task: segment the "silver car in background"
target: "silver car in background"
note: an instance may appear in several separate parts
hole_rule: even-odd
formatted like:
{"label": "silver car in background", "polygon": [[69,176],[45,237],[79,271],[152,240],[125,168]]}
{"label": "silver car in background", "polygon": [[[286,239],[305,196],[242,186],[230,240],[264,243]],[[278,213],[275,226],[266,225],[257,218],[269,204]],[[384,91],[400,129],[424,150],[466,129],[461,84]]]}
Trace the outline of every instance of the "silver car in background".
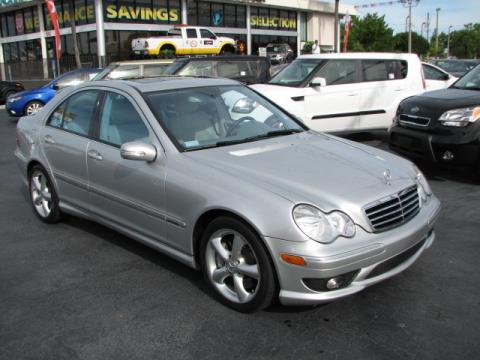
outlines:
{"label": "silver car in background", "polygon": [[300,122],[250,89],[231,79],[167,78],[93,82],[62,92],[39,113],[18,123],[16,157],[23,179],[28,186],[32,205],[37,217],[48,223],[58,222],[64,212],[102,223],[175,258],[191,267],[201,269],[213,293],[223,303],[239,311],[250,312],[265,308],[277,297],[285,305],[314,304],[331,301],[352,294],[401,272],[412,264],[434,240],[433,228],[440,206],[421,172],[410,162],[381,150],[311,131]]}

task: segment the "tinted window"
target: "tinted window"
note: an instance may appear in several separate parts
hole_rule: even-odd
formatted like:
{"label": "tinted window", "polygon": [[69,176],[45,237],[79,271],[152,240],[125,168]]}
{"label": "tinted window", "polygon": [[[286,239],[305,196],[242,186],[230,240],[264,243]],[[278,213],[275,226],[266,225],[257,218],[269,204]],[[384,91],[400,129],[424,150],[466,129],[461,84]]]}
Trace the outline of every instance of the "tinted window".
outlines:
{"label": "tinted window", "polygon": [[269,81],[269,83],[290,86],[297,86],[303,83],[310,75],[313,70],[326,60],[318,59],[299,59],[294,61],[289,65],[282,71]]}
{"label": "tinted window", "polygon": [[200,32],[201,38],[205,38],[209,39],[214,37],[213,33],[206,29],[200,29]]}
{"label": "tinted window", "polygon": [[186,30],[187,36],[187,38],[197,38],[197,34],[196,29],[188,29]]}
{"label": "tinted window", "polygon": [[329,60],[315,75],[315,77],[322,77],[326,79],[327,85],[334,85],[347,84],[356,82],[356,60]]}
{"label": "tinted window", "polygon": [[363,77],[364,81],[383,81],[391,79],[392,81],[395,77],[393,73],[389,79],[389,74],[387,71],[387,61],[381,60],[362,60],[362,67]]}
{"label": "tinted window", "polygon": [[177,72],[178,75],[189,76],[215,76],[214,72],[213,61],[193,61],[190,62]]}
{"label": "tinted window", "polygon": [[149,138],[149,133],[138,112],[127,98],[119,94],[108,92],[105,96],[100,121],[100,127],[99,140],[119,146],[126,142],[135,141],[144,141],[148,142]]}
{"label": "tinted window", "polygon": [[445,74],[442,72],[436,69],[431,66],[423,64],[422,66],[423,68],[424,74],[426,79],[431,80],[445,80]]}
{"label": "tinted window", "polygon": [[257,76],[260,70],[260,64],[256,62],[238,61],[227,61],[223,62],[217,62],[217,76],[221,77],[234,78],[239,78],[249,76]]}
{"label": "tinted window", "polygon": [[143,74],[144,77],[152,77],[162,75],[170,64],[166,63],[164,64],[152,64],[144,65]]}
{"label": "tinted window", "polygon": [[88,135],[92,119],[96,109],[98,96],[99,91],[82,91],[71,96],[68,100],[63,116],[62,128],[69,131],[82,135]]}

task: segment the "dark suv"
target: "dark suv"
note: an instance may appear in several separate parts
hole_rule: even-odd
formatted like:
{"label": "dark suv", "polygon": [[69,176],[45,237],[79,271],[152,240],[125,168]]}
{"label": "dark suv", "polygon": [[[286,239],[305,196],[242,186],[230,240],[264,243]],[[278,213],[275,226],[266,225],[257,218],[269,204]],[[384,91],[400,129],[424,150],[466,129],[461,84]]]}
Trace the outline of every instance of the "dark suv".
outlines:
{"label": "dark suv", "polygon": [[428,92],[421,95],[408,98],[400,103],[394,123],[390,130],[390,146],[393,150],[411,157],[446,165],[455,165],[472,168],[480,172],[480,64],[446,89]]}

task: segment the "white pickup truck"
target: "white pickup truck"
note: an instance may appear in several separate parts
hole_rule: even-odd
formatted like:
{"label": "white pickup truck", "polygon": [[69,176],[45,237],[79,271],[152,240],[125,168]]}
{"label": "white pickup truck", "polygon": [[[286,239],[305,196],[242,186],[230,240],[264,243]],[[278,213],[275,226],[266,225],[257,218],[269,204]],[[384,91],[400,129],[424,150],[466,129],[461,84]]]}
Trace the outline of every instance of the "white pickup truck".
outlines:
{"label": "white pickup truck", "polygon": [[135,55],[148,55],[152,56],[165,55],[199,55],[235,53],[235,40],[231,38],[216,36],[213,32],[206,28],[200,27],[176,27],[169,30],[166,36],[157,37],[137,38],[132,40],[132,50]]}

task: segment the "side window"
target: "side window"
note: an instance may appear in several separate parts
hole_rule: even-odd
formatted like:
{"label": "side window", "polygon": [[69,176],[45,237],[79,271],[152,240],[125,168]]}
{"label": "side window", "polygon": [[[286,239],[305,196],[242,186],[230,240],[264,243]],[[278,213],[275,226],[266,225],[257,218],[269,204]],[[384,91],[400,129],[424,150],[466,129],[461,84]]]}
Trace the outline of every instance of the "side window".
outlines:
{"label": "side window", "polygon": [[201,38],[206,39],[210,39],[215,37],[215,35],[210,31],[206,29],[200,29],[200,32]]}
{"label": "side window", "polygon": [[387,71],[387,61],[383,60],[363,60],[362,63],[363,81],[383,81],[396,79],[394,74],[389,75]]}
{"label": "side window", "polygon": [[143,76],[146,77],[152,77],[162,75],[165,71],[169,65],[170,64],[149,64],[147,65],[143,65]]}
{"label": "side window", "polygon": [[196,29],[186,29],[187,38],[197,38],[197,33]]}
{"label": "side window", "polygon": [[190,76],[215,76],[212,61],[191,61],[177,73],[177,75]]}
{"label": "side window", "polygon": [[62,129],[67,130],[80,135],[88,135],[92,119],[96,109],[99,92],[95,90],[83,91],[75,94],[70,97],[63,115]]}
{"label": "side window", "polygon": [[51,115],[47,123],[49,125],[53,127],[60,128],[62,127],[63,116],[64,116],[66,104],[67,104],[67,100],[66,100],[60,104],[54,111]]}
{"label": "side window", "polygon": [[423,69],[425,77],[428,80],[445,80],[445,74],[438,70],[428,65],[422,64]]}
{"label": "side window", "polygon": [[336,85],[354,83],[356,82],[356,60],[329,60],[315,75],[315,77],[322,77],[326,79],[327,85]]}
{"label": "side window", "polygon": [[221,61],[217,63],[217,72],[219,77],[235,78],[239,77],[250,76],[256,76],[259,72],[259,65],[257,62],[237,61],[227,61],[223,62]]}
{"label": "side window", "polygon": [[104,142],[119,146],[126,142],[139,141],[149,142],[149,132],[136,109],[126,97],[117,93],[107,92],[104,99],[100,120],[100,126],[99,139]]}

